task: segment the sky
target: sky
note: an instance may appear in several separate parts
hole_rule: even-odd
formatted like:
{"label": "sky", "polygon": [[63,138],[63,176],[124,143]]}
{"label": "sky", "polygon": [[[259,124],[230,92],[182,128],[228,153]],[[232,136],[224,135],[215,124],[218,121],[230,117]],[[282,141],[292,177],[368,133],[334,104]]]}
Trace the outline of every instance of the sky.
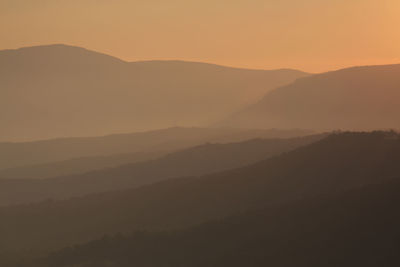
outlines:
{"label": "sky", "polygon": [[322,72],[351,66],[400,63],[400,0],[195,0],[7,0],[0,0],[0,49],[11,49],[28,46],[60,43],[78,46],[112,55],[127,61],[169,59],[207,62],[231,66],[262,69],[293,68],[311,72]]}

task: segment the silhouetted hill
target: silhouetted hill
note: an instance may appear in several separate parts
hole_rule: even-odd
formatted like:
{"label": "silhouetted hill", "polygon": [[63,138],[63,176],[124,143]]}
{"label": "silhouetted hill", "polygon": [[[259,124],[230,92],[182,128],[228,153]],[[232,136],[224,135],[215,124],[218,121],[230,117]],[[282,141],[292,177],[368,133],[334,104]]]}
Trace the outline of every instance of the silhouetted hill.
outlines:
{"label": "silhouetted hill", "polygon": [[[98,137],[72,138],[63,138],[32,142],[12,143],[0,143],[0,170],[16,167],[49,163],[84,157],[92,157],[131,153],[166,152],[198,145],[208,142],[216,142],[220,143],[229,142],[235,142],[258,138],[285,138],[306,135],[312,133],[311,131],[299,130],[248,130],[224,128],[185,128],[175,127],[166,129],[128,134],[121,134]],[[70,165],[72,171],[76,166]],[[114,161],[111,157],[110,161]]]}
{"label": "silhouetted hill", "polygon": [[[78,175],[36,180],[16,179],[0,179],[0,206],[41,201],[48,199],[62,199],[109,191],[126,189],[146,185],[176,177],[198,176],[234,168],[242,167],[317,141],[324,137],[324,135],[288,139],[259,139],[239,143],[219,144],[207,144],[169,154],[158,159],[99,170]],[[49,164],[45,170],[54,172],[53,168],[58,168],[60,164]]]}
{"label": "silhouetted hill", "polygon": [[337,130],[335,129],[353,130],[400,129],[400,65],[387,65],[385,66],[376,66],[358,67],[320,74],[300,79],[289,85],[270,92],[258,103],[238,113],[226,120],[221,124],[238,127],[255,127],[259,128],[266,127],[286,128],[299,127],[310,129]]}
{"label": "silhouetted hill", "polygon": [[331,196],[320,196],[277,208],[269,208],[255,212],[246,213],[216,222],[211,222],[189,230],[170,233],[159,233],[139,232],[126,237],[122,236],[108,237],[79,246],[62,250],[40,261],[42,264],[29,264],[25,266],[56,266],[63,267],[80,266],[84,267],[95,266],[99,267],[114,266],[124,267],[133,266],[191,266],[195,267],[210,266],[279,266],[305,266],[322,266],[326,267],[335,266],[351,267],[358,266],[381,266],[394,267],[400,264],[399,252],[400,216],[398,209],[400,202],[400,177],[395,177],[394,181],[377,185],[364,186],[342,193]]}
{"label": "silhouetted hill", "polygon": [[321,195],[332,196],[339,195],[346,191],[368,185],[385,183],[400,178],[400,136],[394,133],[376,132],[372,133],[348,133],[334,134],[320,141],[273,158],[246,167],[191,179],[184,178],[171,180],[136,189],[111,193],[107,193],[64,201],[48,201],[40,204],[0,208],[0,222],[1,238],[0,251],[28,248],[33,249],[53,249],[68,245],[92,240],[105,234],[124,233],[139,229],[157,230],[186,228],[206,221],[218,219],[240,212],[265,208],[278,209],[284,205],[298,202],[303,199],[317,197]]}
{"label": "silhouetted hill", "polygon": [[220,119],[232,112],[254,102],[269,90],[291,82],[308,74],[293,70],[277,70],[271,71],[239,69],[201,63],[169,61],[165,62],[154,61],[148,62],[126,62],[113,57],[77,47],[62,45],[51,45],[0,51],[0,86],[1,90],[0,107],[2,130],[0,134],[0,141],[16,141],[78,136],[89,136],[156,129],[174,126],[203,126]]}

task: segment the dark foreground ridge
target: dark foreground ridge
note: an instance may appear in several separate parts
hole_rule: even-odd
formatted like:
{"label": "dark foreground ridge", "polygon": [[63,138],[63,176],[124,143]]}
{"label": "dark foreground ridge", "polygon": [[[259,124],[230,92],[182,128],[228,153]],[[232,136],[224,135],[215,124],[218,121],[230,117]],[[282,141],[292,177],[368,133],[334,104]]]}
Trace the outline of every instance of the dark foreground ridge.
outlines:
{"label": "dark foreground ridge", "polygon": [[86,267],[99,267],[116,266],[121,267],[138,266],[191,266],[195,267],[210,266],[283,266],[297,266],[301,267],[316,266],[330,267],[339,266],[347,267],[360,266],[398,266],[400,262],[398,255],[400,232],[400,216],[397,209],[400,204],[400,176],[394,181],[377,185],[364,186],[344,193],[326,197],[321,196],[304,200],[284,206],[279,209],[265,209],[255,212],[246,213],[220,221],[211,222],[186,231],[153,233],[149,232],[139,232],[126,236],[119,235],[108,237],[79,246],[61,250],[29,266],[46,267],[58,266],[63,267],[81,266]]}

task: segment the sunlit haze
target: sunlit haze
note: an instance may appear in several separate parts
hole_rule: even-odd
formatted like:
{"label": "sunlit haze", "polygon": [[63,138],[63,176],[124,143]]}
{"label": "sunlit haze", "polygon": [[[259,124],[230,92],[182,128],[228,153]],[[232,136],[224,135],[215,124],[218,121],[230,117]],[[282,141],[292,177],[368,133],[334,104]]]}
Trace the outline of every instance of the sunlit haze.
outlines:
{"label": "sunlit haze", "polygon": [[400,0],[0,0],[0,267],[164,267],[168,266],[213,267],[315,267],[400,267]]}
{"label": "sunlit haze", "polygon": [[176,59],[207,62],[239,67],[268,69],[285,68],[293,68],[311,72],[319,72],[357,65],[366,65],[400,63],[400,0],[245,0],[205,0],[201,1],[185,0],[138,0],[134,1],[122,0],[0,0],[0,49],[11,49],[27,46],[61,43],[83,47],[115,56],[128,61],[163,59]]}

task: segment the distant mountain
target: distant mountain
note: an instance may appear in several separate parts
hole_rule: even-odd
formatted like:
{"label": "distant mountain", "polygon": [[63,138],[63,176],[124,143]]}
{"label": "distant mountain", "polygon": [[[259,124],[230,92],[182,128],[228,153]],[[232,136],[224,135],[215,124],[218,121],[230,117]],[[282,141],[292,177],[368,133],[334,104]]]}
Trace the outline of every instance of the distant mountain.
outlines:
{"label": "distant mountain", "polygon": [[365,266],[375,267],[380,266],[396,267],[400,265],[399,255],[400,217],[398,210],[400,203],[400,176],[394,182],[362,187],[332,196],[318,196],[278,208],[267,208],[259,211],[246,213],[219,221],[210,222],[189,230],[170,233],[162,233],[138,232],[125,237],[121,235],[107,237],[82,245],[58,251],[43,259],[24,266],[33,267],[40,261],[42,267],[50,267],[54,266],[65,267],[80,266],[84,267],[95,266],[99,267],[116,266],[122,267],[137,266],[173,266],[190,266],[194,267],[211,266],[251,267],[272,266],[279,267],[296,266],[300,267],[319,266],[329,267],[340,266],[344,267]]}
{"label": "distant mountain", "polygon": [[277,89],[270,92],[259,102],[230,117],[221,124],[226,126],[245,127],[289,128],[298,127],[310,129],[336,130],[334,129],[350,130],[400,129],[400,65],[387,65],[385,66],[376,66],[358,67],[320,74],[300,79],[289,85]]}
{"label": "distant mountain", "polygon": [[[98,137],[72,138],[66,138],[54,139],[32,142],[10,143],[0,143],[0,170],[21,167],[25,167],[22,169],[16,169],[0,171],[4,176],[0,174],[0,178],[8,178],[7,173],[13,176],[23,173],[25,173],[21,178],[26,178],[26,171],[33,171],[27,176],[31,178],[40,178],[35,175],[41,172],[45,172],[48,167],[47,163],[55,163],[54,167],[49,167],[54,171],[55,168],[64,167],[69,169],[64,173],[62,168],[57,170],[60,175],[67,174],[72,174],[81,171],[83,161],[87,163],[86,167],[92,170],[104,168],[103,166],[117,166],[119,163],[124,164],[130,157],[135,161],[149,159],[150,154],[160,154],[211,142],[217,143],[236,142],[257,138],[287,138],[308,135],[313,132],[305,130],[255,130],[224,128],[184,128],[176,127],[165,129],[127,134],[120,134]],[[92,164],[91,160],[97,161],[100,157],[109,156],[111,157],[101,159],[101,165]],[[86,157],[85,160],[76,160],[60,163],[62,161],[79,158]],[[132,153],[136,153],[136,159],[133,159]],[[132,154],[120,157],[120,154]]]}
{"label": "distant mountain", "polygon": [[0,141],[16,141],[78,136],[90,136],[164,128],[174,126],[204,126],[222,118],[230,113],[255,101],[268,91],[291,82],[308,74],[293,70],[277,70],[269,71],[232,68],[202,63],[171,61],[126,62],[113,57],[77,47],[62,45],[50,45],[0,51],[0,121],[2,128],[0,135]]}
{"label": "distant mountain", "polygon": [[[313,136],[289,139],[258,139],[238,143],[218,144],[207,144],[169,154],[158,159],[123,165],[118,167],[88,172],[84,174],[36,180],[18,179],[0,179],[0,206],[43,201],[47,199],[63,199],[97,193],[132,188],[150,184],[176,177],[198,176],[244,166],[260,161],[317,141],[326,135]],[[60,163],[55,163],[33,168],[20,168],[20,175],[29,175],[28,171],[57,173]],[[83,160],[82,165],[88,161]]]}
{"label": "distant mountain", "polygon": [[[339,196],[347,191],[374,184],[378,185],[393,181],[397,183],[400,176],[400,135],[389,132],[376,132],[372,133],[346,133],[334,134],[315,143],[246,167],[190,179],[184,178],[171,180],[131,190],[96,195],[64,201],[49,201],[39,204],[0,208],[0,251],[27,249],[53,249],[96,239],[105,234],[125,233],[140,229],[157,230],[186,228],[207,221],[224,218],[237,213],[264,208],[279,210],[286,205],[291,205],[305,199],[323,196]],[[287,220],[291,223],[296,221]]]}

